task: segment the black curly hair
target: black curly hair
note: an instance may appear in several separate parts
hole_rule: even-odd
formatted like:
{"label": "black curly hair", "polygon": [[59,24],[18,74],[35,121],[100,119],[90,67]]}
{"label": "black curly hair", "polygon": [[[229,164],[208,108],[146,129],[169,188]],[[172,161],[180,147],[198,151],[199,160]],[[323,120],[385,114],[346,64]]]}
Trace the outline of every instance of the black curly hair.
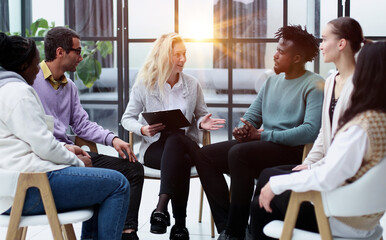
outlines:
{"label": "black curly hair", "polygon": [[26,38],[19,36],[8,36],[4,33],[0,32],[0,66],[9,71],[13,71],[19,73],[23,71],[30,66],[34,58],[35,58],[37,49],[34,40]]}
{"label": "black curly hair", "polygon": [[299,25],[289,25],[291,26],[286,26],[282,27],[275,33],[275,37],[278,39],[283,38],[284,40],[288,40],[292,41],[295,45],[296,49],[301,52],[301,53],[304,57],[305,62],[312,61],[317,55],[319,51],[317,39],[311,34],[307,32],[306,28],[302,29],[303,28]]}

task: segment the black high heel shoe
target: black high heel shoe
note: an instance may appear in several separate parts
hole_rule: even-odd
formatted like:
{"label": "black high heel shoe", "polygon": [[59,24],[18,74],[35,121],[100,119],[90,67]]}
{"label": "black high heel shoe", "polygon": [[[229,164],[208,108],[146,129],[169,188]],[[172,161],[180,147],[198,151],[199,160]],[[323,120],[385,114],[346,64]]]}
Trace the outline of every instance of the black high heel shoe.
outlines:
{"label": "black high heel shoe", "polygon": [[166,232],[167,225],[168,226],[170,226],[170,216],[168,212],[168,210],[166,213],[154,210],[153,211],[151,215],[150,222],[151,223],[150,232],[156,234],[162,234]]}

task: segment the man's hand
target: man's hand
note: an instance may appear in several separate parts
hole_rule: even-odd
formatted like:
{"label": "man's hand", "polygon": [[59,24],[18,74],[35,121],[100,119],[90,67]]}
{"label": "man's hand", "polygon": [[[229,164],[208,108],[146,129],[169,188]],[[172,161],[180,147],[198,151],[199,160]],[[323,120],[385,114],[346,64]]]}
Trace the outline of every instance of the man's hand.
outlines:
{"label": "man's hand", "polygon": [[225,119],[211,118],[212,114],[210,113],[206,115],[205,115],[202,119],[200,123],[200,127],[203,129],[208,130],[217,130],[224,127],[225,121]]}
{"label": "man's hand", "polygon": [[261,132],[265,131],[262,129],[257,129],[250,123],[246,120],[242,118],[239,119],[246,125],[242,125],[244,126],[234,128],[233,132],[232,133],[235,138],[238,142],[245,142],[255,140],[260,140],[261,138]]}
{"label": "man's hand", "polygon": [[63,145],[71,152],[72,152],[82,161],[83,161],[86,167],[92,167],[92,163],[90,155],[85,151],[78,146],[74,145],[67,144]]}
{"label": "man's hand", "polygon": [[141,131],[142,135],[151,137],[155,135],[157,133],[163,130],[166,126],[161,123],[157,123],[157,124],[143,126],[141,127]]}
{"label": "man's hand", "polygon": [[246,125],[244,125],[248,132],[247,139],[247,141],[256,140],[260,140],[261,138],[261,132],[265,131],[262,129],[257,129],[250,123],[246,120],[242,118],[240,118],[240,122],[241,121]]}
{"label": "man's hand", "polygon": [[240,127],[235,127],[232,132],[232,134],[238,142],[245,142],[249,133],[247,129],[246,130],[245,125],[244,125]]}
{"label": "man's hand", "polygon": [[272,208],[271,210],[270,204],[275,195],[272,191],[270,186],[269,181],[261,190],[259,198],[259,204],[261,208],[263,207],[267,212],[272,213]]}
{"label": "man's hand", "polygon": [[115,137],[112,142],[112,144],[113,146],[123,159],[126,159],[126,156],[123,150],[126,151],[128,158],[128,159],[130,162],[134,162],[138,161],[135,155],[132,151],[129,143],[126,142],[117,137]]}

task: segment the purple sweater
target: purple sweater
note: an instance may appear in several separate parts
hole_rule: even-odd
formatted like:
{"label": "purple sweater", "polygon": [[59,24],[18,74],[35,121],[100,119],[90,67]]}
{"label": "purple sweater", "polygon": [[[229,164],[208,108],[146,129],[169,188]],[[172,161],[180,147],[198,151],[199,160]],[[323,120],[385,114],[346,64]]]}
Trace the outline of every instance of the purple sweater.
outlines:
{"label": "purple sweater", "polygon": [[55,118],[54,125],[54,135],[58,141],[73,144],[73,143],[66,134],[67,126],[71,126],[74,133],[79,136],[87,140],[106,145],[112,146],[112,141],[115,136],[114,133],[101,127],[97,123],[90,121],[87,113],[80,104],[77,87],[71,79],[67,78],[68,82],[63,88],[62,86],[57,90],[54,89],[48,80],[44,79],[43,71],[41,69],[32,86],[38,94],[47,115],[51,115]]}

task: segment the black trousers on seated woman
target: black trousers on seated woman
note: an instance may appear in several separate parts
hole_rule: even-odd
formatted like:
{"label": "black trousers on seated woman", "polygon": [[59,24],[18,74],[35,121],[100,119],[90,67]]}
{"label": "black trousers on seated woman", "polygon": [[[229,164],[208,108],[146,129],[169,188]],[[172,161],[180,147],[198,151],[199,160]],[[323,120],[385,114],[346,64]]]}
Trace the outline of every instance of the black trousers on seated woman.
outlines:
{"label": "black trousers on seated woman", "polygon": [[[250,223],[253,239],[264,240],[270,240],[274,238],[267,237],[263,232],[263,229],[266,224],[273,220],[284,220],[285,215],[288,205],[290,197],[291,191],[286,191],[281,194],[274,197],[270,205],[273,213],[266,212],[264,208],[260,208],[259,203],[259,196],[261,190],[269,180],[269,177],[279,175],[288,174],[292,172],[292,168],[297,165],[284,165],[279,167],[268,168],[262,171],[259,177],[258,182],[256,186],[255,194],[251,204],[251,210]],[[312,204],[308,202],[303,202],[300,208],[299,213],[297,220],[296,228],[302,229],[314,232],[318,232],[318,230],[314,208]]]}
{"label": "black trousers on seated woman", "polygon": [[191,166],[193,166],[199,146],[192,140],[184,134],[184,131],[179,130],[171,132],[162,132],[160,139],[148,147],[144,156],[144,164],[149,167],[161,170],[160,194],[167,194],[171,196],[171,200],[173,212],[173,217],[176,219],[182,219],[186,218],[186,209],[189,192],[190,176]]}

